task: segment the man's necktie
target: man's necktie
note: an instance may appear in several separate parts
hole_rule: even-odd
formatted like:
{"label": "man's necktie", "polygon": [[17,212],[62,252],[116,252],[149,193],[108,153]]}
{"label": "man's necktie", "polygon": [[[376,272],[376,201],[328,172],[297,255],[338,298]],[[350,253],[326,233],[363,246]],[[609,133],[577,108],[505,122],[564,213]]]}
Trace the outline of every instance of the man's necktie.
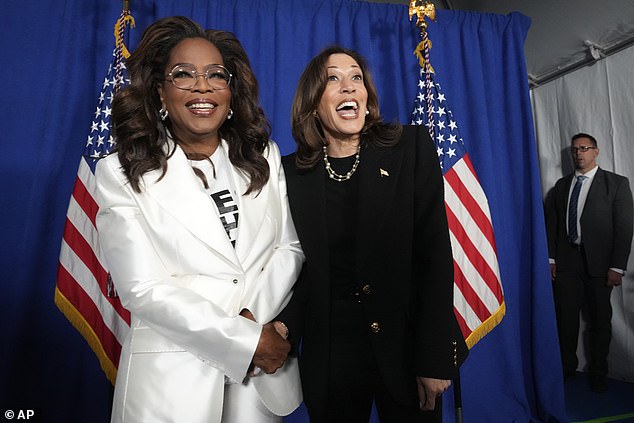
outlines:
{"label": "man's necktie", "polygon": [[581,175],[578,176],[571,195],[569,203],[568,212],[568,234],[570,242],[574,242],[578,239],[577,224],[577,212],[579,195],[583,182],[587,177]]}

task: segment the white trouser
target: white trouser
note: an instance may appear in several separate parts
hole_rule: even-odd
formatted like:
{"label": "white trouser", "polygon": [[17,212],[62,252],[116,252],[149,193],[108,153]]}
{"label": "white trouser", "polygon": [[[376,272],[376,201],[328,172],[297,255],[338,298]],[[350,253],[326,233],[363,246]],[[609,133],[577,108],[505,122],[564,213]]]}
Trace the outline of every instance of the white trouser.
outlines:
{"label": "white trouser", "polygon": [[253,384],[248,382],[241,384],[234,383],[225,385],[222,418],[222,423],[282,423],[283,418],[272,413],[262,402]]}

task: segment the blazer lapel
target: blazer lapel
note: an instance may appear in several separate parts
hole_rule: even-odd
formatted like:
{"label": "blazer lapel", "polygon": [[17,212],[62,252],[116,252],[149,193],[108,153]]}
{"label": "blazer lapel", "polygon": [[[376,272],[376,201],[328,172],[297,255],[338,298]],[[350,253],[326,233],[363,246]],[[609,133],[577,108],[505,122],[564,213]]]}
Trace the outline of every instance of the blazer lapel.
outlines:
{"label": "blazer lapel", "polygon": [[151,172],[143,178],[145,183],[147,195],[153,199],[158,205],[177,220],[195,237],[225,258],[227,262],[239,268],[238,260],[219,217],[218,212],[212,201],[204,190],[200,180],[194,173],[189,162],[180,147],[176,146],[175,152],[168,161],[168,171],[161,180],[156,182],[159,172]]}
{"label": "blazer lapel", "polygon": [[[561,210],[563,210],[563,217],[567,216],[568,210],[568,196],[569,198],[571,184],[573,183],[574,177],[574,171],[571,175],[567,175],[563,185],[565,187],[561,191],[559,195],[560,196],[559,200],[561,205]],[[562,227],[567,228],[567,225],[564,224]]]}
{"label": "blazer lapel", "polygon": [[393,203],[397,185],[400,175],[402,156],[402,149],[392,148],[382,148],[369,145],[361,153],[362,166],[359,167],[359,207],[358,211],[359,217],[357,231],[357,264],[362,265],[376,241],[376,235],[388,221],[386,214],[388,209]]}
{"label": "blazer lapel", "polygon": [[595,196],[599,196],[601,192],[605,189],[605,175],[604,171],[600,168],[598,168],[595,174],[593,179],[588,191],[587,198],[591,198]]}
{"label": "blazer lapel", "polygon": [[322,164],[318,163],[314,168],[306,171],[299,171],[295,169],[287,173],[288,182],[287,187],[294,221],[302,246],[306,251],[306,256],[319,261],[313,264],[318,268],[324,270],[327,278],[329,266],[327,228],[325,206],[325,170]]}
{"label": "blazer lapel", "polygon": [[[257,235],[264,221],[264,217],[267,211],[269,196],[269,184],[266,184],[261,191],[243,195],[247,191],[250,180],[247,175],[230,165],[230,173],[236,192],[239,216],[238,225],[238,236],[235,247],[236,254],[242,263],[244,263],[257,240]],[[223,148],[228,152],[228,144],[222,139]],[[272,172],[268,178],[275,178],[278,176]]]}
{"label": "blazer lapel", "polygon": [[601,201],[607,191],[605,173],[600,167],[595,174],[591,184],[589,188],[584,207],[581,215],[579,218],[581,223],[582,222],[586,221],[585,217],[593,215],[594,208],[593,205],[595,205],[597,201]]}

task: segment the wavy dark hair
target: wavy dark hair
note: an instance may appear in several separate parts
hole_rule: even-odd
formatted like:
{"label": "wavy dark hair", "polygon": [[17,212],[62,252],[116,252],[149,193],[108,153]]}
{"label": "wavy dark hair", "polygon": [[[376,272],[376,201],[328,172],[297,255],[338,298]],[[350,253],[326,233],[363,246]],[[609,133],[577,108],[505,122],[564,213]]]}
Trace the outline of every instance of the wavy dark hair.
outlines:
{"label": "wavy dark hair", "polygon": [[250,176],[250,184],[245,194],[260,190],[269,179],[269,166],[263,155],[270,136],[270,126],[259,104],[258,85],[243,47],[231,32],[204,30],[196,23],[185,17],[177,16],[160,19],[149,26],[144,32],[137,48],[127,61],[130,78],[130,84],[114,96],[112,111],[113,133],[117,140],[116,150],[124,172],[135,192],[141,192],[141,177],[151,170],[161,169],[160,181],[167,171],[167,160],[175,151],[167,151],[167,131],[171,126],[170,120],[161,121],[159,114],[161,103],[157,88],[165,81],[165,72],[173,48],[185,39],[194,38],[206,39],[216,46],[222,55],[225,67],[234,75],[231,81],[231,104],[235,118],[225,121],[219,130],[219,136],[225,139],[229,146],[229,158],[232,164]]}
{"label": "wavy dark hair", "polygon": [[226,140],[229,146],[229,158],[232,164],[246,173],[250,178],[250,184],[245,194],[260,190],[267,182],[270,175],[269,166],[263,154],[268,145],[271,132],[270,125],[264,114],[259,101],[259,88],[258,83],[245,50],[237,38],[231,32],[216,30],[207,30],[206,34],[209,41],[217,47],[223,57],[224,65],[233,76],[231,80],[231,106],[234,113],[232,120],[225,120],[224,124],[219,128],[219,135]]}
{"label": "wavy dark hair", "polygon": [[365,118],[365,124],[362,130],[362,141],[379,146],[389,146],[397,144],[402,132],[402,126],[398,123],[385,123],[380,115],[378,97],[369,68],[365,59],[358,52],[336,45],[325,48],[308,63],[299,80],[292,106],[291,117],[292,133],[297,145],[296,160],[296,166],[301,169],[307,169],[313,167],[323,156],[323,146],[327,144],[323,129],[319,120],[314,115],[324,93],[328,80],[327,61],[332,54],[345,54],[353,58],[357,63],[362,71],[364,84],[368,94],[367,105],[369,113]]}

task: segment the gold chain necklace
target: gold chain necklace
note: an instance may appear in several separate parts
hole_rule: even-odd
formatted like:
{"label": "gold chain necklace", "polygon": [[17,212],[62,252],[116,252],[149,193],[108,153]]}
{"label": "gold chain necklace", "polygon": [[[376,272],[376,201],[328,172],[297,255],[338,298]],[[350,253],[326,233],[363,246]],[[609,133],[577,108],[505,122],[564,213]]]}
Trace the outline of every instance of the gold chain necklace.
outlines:
{"label": "gold chain necklace", "polygon": [[342,182],[350,179],[355,172],[359,164],[360,160],[360,155],[361,143],[358,144],[355,159],[355,161],[352,166],[351,170],[344,175],[340,175],[333,170],[330,163],[328,159],[327,151],[327,147],[325,144],[323,147],[325,168],[328,173],[329,178],[339,182]]}

